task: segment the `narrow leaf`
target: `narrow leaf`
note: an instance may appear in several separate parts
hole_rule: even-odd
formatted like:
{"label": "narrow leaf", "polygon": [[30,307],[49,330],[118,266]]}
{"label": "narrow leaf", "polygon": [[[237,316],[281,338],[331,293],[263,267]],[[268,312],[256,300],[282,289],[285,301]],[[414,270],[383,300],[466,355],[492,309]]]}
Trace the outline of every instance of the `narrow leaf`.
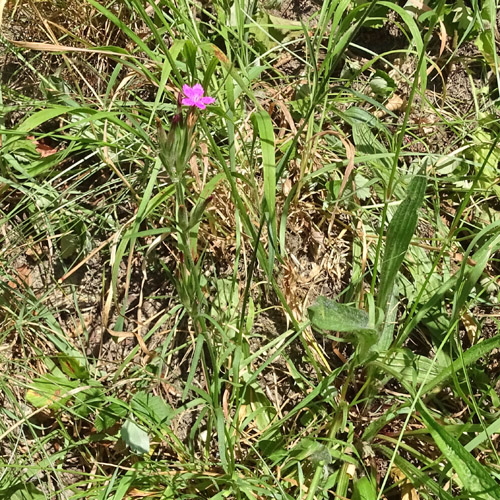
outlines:
{"label": "narrow leaf", "polygon": [[475,344],[475,345],[465,351],[462,359],[457,359],[447,367],[440,370],[424,387],[423,392],[425,394],[441,384],[455,373],[470,365],[493,350],[493,349],[500,348],[500,334]]}
{"label": "narrow leaf", "polygon": [[[272,122],[269,114],[265,111],[260,111],[252,114],[252,121],[258,133],[260,139],[262,154],[262,159],[264,183],[264,197],[263,208],[267,215],[268,229],[270,238],[276,247],[277,241],[276,204],[276,172],[275,149],[275,140]],[[269,248],[270,256],[274,253],[272,248]]]}
{"label": "narrow leaf", "polygon": [[394,463],[400,470],[404,472],[407,478],[411,481],[415,488],[420,488],[422,484],[426,488],[438,498],[441,500],[452,500],[452,495],[439,486],[438,482],[435,481],[433,477],[429,475],[427,471],[416,467],[411,463],[403,458],[398,454],[394,455],[394,451],[382,445],[376,445],[377,449],[383,452],[386,457],[390,459],[394,456]]}
{"label": "narrow leaf", "polygon": [[418,219],[418,210],[423,202],[427,180],[425,174],[418,174],[413,178],[408,187],[407,196],[399,206],[396,211],[388,227],[386,238],[386,244],[380,279],[377,301],[377,305],[386,313],[396,278],[417,225]]}
{"label": "narrow leaf", "polygon": [[493,478],[486,468],[482,465],[463,447],[459,441],[445,430],[445,427],[437,423],[423,404],[419,404],[418,407],[421,416],[436,444],[455,470],[465,489],[471,494],[476,495],[480,498],[486,500],[498,500],[500,497],[500,487]]}

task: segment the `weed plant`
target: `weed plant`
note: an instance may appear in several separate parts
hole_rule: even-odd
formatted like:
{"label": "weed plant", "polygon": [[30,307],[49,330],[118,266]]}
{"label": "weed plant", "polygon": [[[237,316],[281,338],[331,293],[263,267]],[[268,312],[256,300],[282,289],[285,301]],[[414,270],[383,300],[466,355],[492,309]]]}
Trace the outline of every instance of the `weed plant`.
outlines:
{"label": "weed plant", "polygon": [[0,89],[0,366],[0,498],[21,500],[56,499],[194,498],[275,499],[500,499],[498,327],[500,223],[498,6],[494,0],[406,2],[330,0],[302,5],[235,0],[207,2],[148,0],[0,2],[2,83]]}

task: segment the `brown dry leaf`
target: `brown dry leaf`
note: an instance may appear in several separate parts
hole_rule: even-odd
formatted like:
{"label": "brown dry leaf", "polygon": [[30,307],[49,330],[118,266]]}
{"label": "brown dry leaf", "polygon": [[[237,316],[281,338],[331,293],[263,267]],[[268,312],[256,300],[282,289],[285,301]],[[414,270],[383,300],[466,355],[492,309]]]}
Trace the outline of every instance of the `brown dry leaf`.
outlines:
{"label": "brown dry leaf", "polygon": [[301,312],[298,306],[300,302],[299,298],[297,295],[297,281],[299,277],[296,267],[291,259],[286,259],[284,263],[284,270],[282,288],[283,286],[283,292],[288,304],[290,304],[292,310],[295,314],[300,316]]}
{"label": "brown dry leaf", "polygon": [[231,65],[230,64],[230,61],[223,51],[217,47],[218,46],[212,44],[211,46],[214,56],[223,64],[227,66]]}
{"label": "brown dry leaf", "polygon": [[3,16],[3,12],[7,2],[7,0],[0,0],[0,25],[1,27]]}
{"label": "brown dry leaf", "polygon": [[[398,94],[394,94],[387,102],[385,108],[389,111],[402,111],[406,108],[406,104],[405,100],[401,98]],[[387,115],[386,109],[378,109],[373,113],[377,118],[381,118]]]}
{"label": "brown dry leaf", "polygon": [[325,235],[320,231],[318,230],[313,226],[310,233],[311,240],[315,243],[321,248],[323,247],[325,239]]}
{"label": "brown dry leaf", "polygon": [[282,54],[274,65],[274,66],[276,69],[286,64],[292,60],[293,59],[292,55],[288,53],[283,53],[285,54]]}
{"label": "brown dry leaf", "polygon": [[461,319],[462,323],[465,329],[470,343],[473,344],[477,341],[477,337],[478,327],[476,322],[470,311],[466,311],[462,314]]}
{"label": "brown dry leaf", "polygon": [[390,111],[403,111],[405,108],[405,100],[402,98],[397,94],[393,94],[386,104],[386,108]]}
{"label": "brown dry leaf", "polygon": [[178,390],[175,386],[171,384],[166,382],[162,379],[161,380],[161,384],[167,395],[178,397],[180,398],[182,395],[182,391]]}
{"label": "brown dry leaf", "polygon": [[322,271],[322,267],[316,263],[315,264],[313,261],[311,270],[309,272],[308,280],[311,281],[313,281]]}
{"label": "brown dry leaf", "polygon": [[17,289],[20,285],[21,287],[25,286],[29,287],[32,283],[31,269],[28,266],[25,265],[15,268],[16,274],[15,281],[8,281],[8,286],[12,289]]}
{"label": "brown dry leaf", "polygon": [[128,338],[136,338],[137,341],[143,352],[148,355],[152,355],[153,354],[147,347],[142,337],[139,333],[128,332],[122,331],[116,331],[106,328],[109,334],[117,338],[118,343]]}
{"label": "brown dry leaf", "polygon": [[340,198],[351,174],[354,169],[355,149],[354,145],[347,139],[343,138],[341,134],[335,134],[340,140],[343,144],[345,148],[348,161],[342,182],[339,191],[335,205],[334,210],[334,214],[337,209],[338,201]]}
{"label": "brown dry leaf", "polygon": [[27,136],[27,139],[34,143],[36,151],[39,153],[42,158],[50,156],[56,153],[57,153],[58,149],[57,148],[53,148],[43,142],[43,139],[38,140],[33,136]]}
{"label": "brown dry leaf", "polygon": [[391,475],[396,483],[398,481],[401,494],[401,500],[419,500],[420,498],[417,492],[405,474],[397,467],[393,466],[391,470]]}
{"label": "brown dry leaf", "polygon": [[152,491],[147,492],[134,488],[128,491],[128,496],[132,498],[144,498],[156,496],[158,495],[158,492],[150,492]]}
{"label": "brown dry leaf", "polygon": [[43,247],[42,247],[40,242],[36,243],[30,241],[29,245],[26,249],[25,251],[25,255],[29,257],[39,257],[43,255],[44,253]]}
{"label": "brown dry leaf", "polygon": [[346,469],[346,473],[350,478],[351,480],[354,479],[356,472],[356,465],[351,463],[347,465]]}
{"label": "brown dry leaf", "polygon": [[431,8],[427,6],[425,2],[422,0],[410,0],[410,3],[419,10],[423,11],[427,11],[426,12],[431,10]]}
{"label": "brown dry leaf", "polygon": [[229,403],[230,392],[227,386],[224,390],[222,401],[224,403],[222,404],[224,417],[228,420],[230,416]]}
{"label": "brown dry leaf", "polygon": [[12,44],[18,47],[45,52],[79,52],[95,54],[111,55],[126,58],[128,57],[136,59],[146,59],[143,57],[139,57],[133,54],[125,54],[111,51],[68,46],[57,44],[38,42],[32,42],[13,40],[7,40]]}
{"label": "brown dry leaf", "polygon": [[298,133],[296,128],[295,123],[289,110],[285,102],[275,97],[275,99],[274,104],[278,106],[283,114],[284,117],[289,126],[292,133],[294,134]]}
{"label": "brown dry leaf", "polygon": [[440,26],[440,35],[441,43],[440,47],[439,56],[441,56],[445,50],[448,37],[447,33],[446,28],[442,20],[439,20]]}
{"label": "brown dry leaf", "polygon": [[194,154],[189,160],[189,166],[190,164],[191,171],[195,180],[198,192],[201,192],[202,188],[202,183],[198,166],[198,163],[197,158]]}
{"label": "brown dry leaf", "polygon": [[130,338],[134,338],[135,336],[134,334],[130,332],[120,331],[115,331],[111,329],[107,328],[106,327],[107,332],[112,336],[117,338],[117,342],[119,343],[125,339]]}
{"label": "brown dry leaf", "polygon": [[288,196],[292,188],[292,182],[289,177],[283,182],[282,187],[283,195]]}
{"label": "brown dry leaf", "polygon": [[338,200],[341,196],[351,174],[354,169],[355,163],[355,146],[346,138],[340,133],[336,131],[328,130],[320,132],[311,138],[311,140],[322,137],[326,135],[333,135],[337,137],[342,143],[345,149],[346,157],[348,161],[340,188],[337,196],[337,200],[334,207],[333,212],[335,214],[338,204]]}

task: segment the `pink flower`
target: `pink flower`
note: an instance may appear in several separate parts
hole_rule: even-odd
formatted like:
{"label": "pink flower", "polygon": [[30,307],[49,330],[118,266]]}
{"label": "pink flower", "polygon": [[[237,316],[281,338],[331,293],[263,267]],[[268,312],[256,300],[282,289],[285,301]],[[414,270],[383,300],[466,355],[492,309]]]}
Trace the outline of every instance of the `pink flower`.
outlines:
{"label": "pink flower", "polygon": [[207,96],[203,96],[204,92],[205,92],[201,84],[197,83],[192,88],[187,85],[183,85],[183,92],[186,97],[182,99],[182,104],[188,106],[197,107],[200,109],[206,109],[206,105],[214,103],[215,99],[212,97]]}

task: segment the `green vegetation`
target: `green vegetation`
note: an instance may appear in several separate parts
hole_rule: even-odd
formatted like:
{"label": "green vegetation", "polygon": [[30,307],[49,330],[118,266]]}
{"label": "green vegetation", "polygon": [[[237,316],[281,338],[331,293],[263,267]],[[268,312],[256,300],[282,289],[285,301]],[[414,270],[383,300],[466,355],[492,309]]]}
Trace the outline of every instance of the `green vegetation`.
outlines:
{"label": "green vegetation", "polygon": [[164,0],[2,1],[0,116],[0,390],[0,498],[20,500],[57,499],[356,499],[500,499],[499,275],[500,226],[499,15],[495,1],[334,1],[297,3],[216,0],[212,3]]}

